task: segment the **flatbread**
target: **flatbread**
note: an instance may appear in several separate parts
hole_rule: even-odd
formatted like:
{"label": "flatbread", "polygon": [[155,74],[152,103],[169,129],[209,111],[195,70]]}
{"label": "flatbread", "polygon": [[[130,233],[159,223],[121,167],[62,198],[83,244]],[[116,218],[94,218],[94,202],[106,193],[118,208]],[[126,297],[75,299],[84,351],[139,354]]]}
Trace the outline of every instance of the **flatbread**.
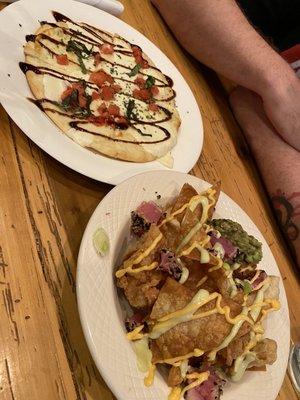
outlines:
{"label": "flatbread", "polygon": [[[136,162],[148,162],[165,156],[176,145],[180,119],[175,103],[175,92],[172,87],[172,80],[164,75],[141,50],[118,35],[103,31],[84,23],[77,23],[54,11],[55,23],[43,22],[40,28],[32,35],[27,35],[27,43],[24,48],[25,62],[20,65],[25,74],[37,104],[62,131],[79,145],[118,159]],[[74,114],[74,109],[62,107],[62,94],[69,88],[81,82],[84,88],[84,94],[86,98],[96,92],[100,98],[93,98],[86,112],[80,114],[81,107]],[[119,116],[109,115],[109,123],[105,116],[105,124],[98,107],[104,103],[108,110],[110,105],[119,107]],[[100,86],[92,79],[92,74],[100,71],[106,73],[111,79]],[[86,49],[82,54],[83,58],[68,46],[70,42]],[[103,93],[103,85],[113,90],[113,98],[109,99]],[[108,45],[113,50],[112,54],[106,54],[103,49],[103,45]],[[138,52],[141,64],[137,63],[136,52]],[[139,98],[143,95],[150,98],[146,99]],[[145,66],[137,70],[137,65]]]}

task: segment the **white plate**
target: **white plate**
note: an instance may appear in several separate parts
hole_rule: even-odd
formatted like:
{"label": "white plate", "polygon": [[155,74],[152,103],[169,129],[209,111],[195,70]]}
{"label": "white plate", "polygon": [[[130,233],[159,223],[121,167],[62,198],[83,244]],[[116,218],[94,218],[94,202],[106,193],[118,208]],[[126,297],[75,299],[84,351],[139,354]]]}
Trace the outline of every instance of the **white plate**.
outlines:
{"label": "white plate", "polygon": [[149,170],[168,169],[156,161],[147,163],[133,163],[115,160],[94,153],[78,145],[60,131],[50,119],[33,104],[26,99],[32,95],[27,83],[26,78],[19,68],[19,61],[24,61],[23,48],[26,34],[35,33],[41,20],[54,21],[51,10],[56,10],[76,21],[83,21],[108,31],[117,33],[133,43],[140,45],[159,68],[173,79],[175,89],[177,93],[177,103],[182,122],[177,145],[172,151],[174,162],[174,170],[185,172],[190,171],[198,159],[202,149],[203,137],[203,129],[201,115],[195,99],[189,87],[180,73],[168,58],[156,46],[140,33],[116,17],[88,5],[68,0],[20,0],[4,9],[0,14],[0,100],[5,109],[11,117],[30,139],[54,158],[78,172],[95,179],[113,184],[117,184],[131,176]]}
{"label": "white plate", "polygon": [[[187,182],[194,186],[199,191],[206,189],[210,184],[190,175],[167,171],[153,171],[133,177],[113,189],[97,207],[88,224],[82,240],[78,259],[77,286],[78,301],[81,320],[85,336],[90,350],[98,368],[109,386],[119,400],[167,400],[169,390],[163,378],[158,374],[152,387],[146,388],[143,383],[144,375],[137,370],[136,359],[132,346],[125,336],[124,320],[118,298],[113,275],[113,269],[124,239],[128,233],[130,214],[143,200],[156,200],[157,191],[164,198],[174,197],[179,191],[182,185]],[[266,336],[276,340],[278,345],[278,358],[275,364],[267,367],[267,372],[247,372],[240,384],[227,384],[224,390],[223,400],[275,400],[282,383],[285,374],[289,352],[290,328],[287,301],[282,281],[280,281],[280,292],[281,310],[270,314],[266,322]],[[215,216],[233,219],[239,222],[249,234],[254,236],[263,243],[263,251],[264,257],[260,265],[270,274],[280,275],[276,262],[266,242],[260,232],[244,211],[225,194],[221,193],[217,206]],[[92,235],[98,227],[104,227],[110,239],[110,253],[104,257],[97,256],[92,243]]]}

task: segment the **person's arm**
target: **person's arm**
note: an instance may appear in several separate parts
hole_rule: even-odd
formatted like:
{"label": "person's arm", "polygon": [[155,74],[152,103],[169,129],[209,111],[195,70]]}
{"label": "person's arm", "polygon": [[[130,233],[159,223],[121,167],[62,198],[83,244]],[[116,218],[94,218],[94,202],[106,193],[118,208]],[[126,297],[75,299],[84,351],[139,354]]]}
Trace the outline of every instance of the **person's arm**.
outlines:
{"label": "person's arm", "polygon": [[295,260],[300,268],[300,153],[286,143],[277,135],[265,114],[262,105],[261,99],[253,93],[245,89],[238,88],[231,94],[230,101],[235,115],[243,131],[250,146],[269,194],[282,231],[289,245]]}
{"label": "person's arm", "polygon": [[239,84],[259,94],[263,99],[265,109],[268,116],[278,131],[289,144],[300,150],[300,84],[291,67],[268,44],[256,31],[250,24],[234,0],[151,0],[157,8],[182,45],[196,58],[219,73]]}

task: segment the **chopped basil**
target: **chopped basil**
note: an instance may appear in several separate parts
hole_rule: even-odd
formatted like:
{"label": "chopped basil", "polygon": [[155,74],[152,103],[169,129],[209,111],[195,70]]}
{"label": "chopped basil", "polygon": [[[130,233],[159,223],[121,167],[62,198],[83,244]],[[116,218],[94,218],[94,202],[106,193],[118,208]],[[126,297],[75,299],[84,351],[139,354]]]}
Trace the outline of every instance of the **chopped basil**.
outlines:
{"label": "chopped basil", "polygon": [[89,50],[83,43],[70,39],[68,42],[66,50],[75,53],[78,59],[81,69],[81,70],[85,75],[87,72],[87,70],[83,61],[83,59],[88,59],[91,54],[93,49],[93,45]]}
{"label": "chopped basil", "polygon": [[73,90],[71,94],[65,98],[64,99],[61,104],[61,105],[64,109],[68,109],[69,108],[73,105],[73,106],[77,104],[78,104],[78,92],[77,90]]}
{"label": "chopped basil", "polygon": [[148,89],[152,87],[155,83],[155,79],[154,77],[149,75],[146,81],[145,86]]}
{"label": "chopped basil", "polygon": [[66,111],[71,111],[74,115],[83,117],[87,117],[91,115],[92,113],[90,107],[91,101],[92,103],[92,98],[89,94],[84,94],[87,101],[85,109],[79,106],[78,90],[74,89],[70,95],[65,98],[62,102],[54,102],[55,105],[61,108]]}
{"label": "chopped basil", "polygon": [[127,104],[126,115],[128,119],[130,119],[134,108],[135,106],[135,101],[132,99],[131,98]]}
{"label": "chopped basil", "polygon": [[136,64],[132,70],[128,74],[129,77],[132,77],[138,74],[139,70],[141,69],[141,65],[140,64]]}

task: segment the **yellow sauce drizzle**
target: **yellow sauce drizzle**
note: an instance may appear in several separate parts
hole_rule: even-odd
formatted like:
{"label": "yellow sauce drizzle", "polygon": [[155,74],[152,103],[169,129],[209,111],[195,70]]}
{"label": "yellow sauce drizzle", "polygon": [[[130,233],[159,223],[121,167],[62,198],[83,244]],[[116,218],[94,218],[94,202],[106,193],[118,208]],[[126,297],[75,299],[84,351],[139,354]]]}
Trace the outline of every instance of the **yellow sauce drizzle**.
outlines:
{"label": "yellow sauce drizzle", "polygon": [[160,233],[153,241],[151,245],[135,259],[133,260],[128,260],[124,262],[124,268],[117,271],[115,275],[118,279],[119,278],[123,276],[128,272],[132,273],[136,273],[141,271],[143,270],[142,268],[152,269],[156,268],[157,264],[158,263],[153,263],[149,266],[142,267],[134,269],[133,270],[133,265],[139,264],[144,258],[148,256],[151,252],[157,245],[160,241],[162,239],[163,235]]}
{"label": "yellow sauce drizzle", "polygon": [[185,250],[182,251],[179,255],[179,257],[183,256],[188,255],[195,249],[197,249],[200,253],[200,262],[203,263],[207,263],[210,261],[210,257],[209,253],[203,246],[210,240],[208,236],[208,240],[205,239],[203,242],[194,242],[190,247]]}
{"label": "yellow sauce drizzle", "polygon": [[[163,220],[159,226],[160,227],[165,224],[172,220],[176,216],[180,214],[184,211],[185,211],[187,207],[192,207],[191,211],[193,211],[199,203],[203,197],[207,198],[203,194],[198,194],[192,197],[189,202],[185,204],[180,208],[174,212],[168,217]],[[207,193],[210,200],[215,201],[212,197],[216,192],[216,191],[210,188],[205,192]],[[196,206],[193,205],[197,204],[196,205]]]}
{"label": "yellow sauce drizzle", "polygon": [[173,357],[175,358],[164,359],[157,361],[156,364],[160,363],[164,363],[176,366],[179,366],[181,361],[183,361],[192,357],[198,357],[204,354],[204,351],[199,349],[195,349],[194,351],[183,356]]}
{"label": "yellow sauce drizzle", "polygon": [[152,363],[148,372],[148,374],[144,379],[144,383],[147,388],[153,384],[156,368],[157,367],[153,364]]}
{"label": "yellow sauce drizzle", "polygon": [[201,286],[207,281],[208,277],[206,276],[205,276],[197,283],[196,287],[200,287]]}
{"label": "yellow sauce drizzle", "polygon": [[181,388],[177,386],[173,388],[172,389],[168,397],[168,400],[180,400],[181,396]]}
{"label": "yellow sauce drizzle", "polygon": [[[210,295],[209,292],[203,289],[200,289],[187,306],[177,311],[173,312],[158,319],[159,322],[163,322],[171,319],[180,317],[195,311],[203,305],[212,300],[218,296],[218,293],[214,293]],[[199,297],[199,301],[195,301],[194,299],[198,299]]]}
{"label": "yellow sauce drizzle", "polygon": [[138,340],[144,337],[144,334],[140,333],[143,330],[144,326],[145,325],[142,325],[137,327],[132,331],[127,333],[126,335],[127,339],[131,341]]}

